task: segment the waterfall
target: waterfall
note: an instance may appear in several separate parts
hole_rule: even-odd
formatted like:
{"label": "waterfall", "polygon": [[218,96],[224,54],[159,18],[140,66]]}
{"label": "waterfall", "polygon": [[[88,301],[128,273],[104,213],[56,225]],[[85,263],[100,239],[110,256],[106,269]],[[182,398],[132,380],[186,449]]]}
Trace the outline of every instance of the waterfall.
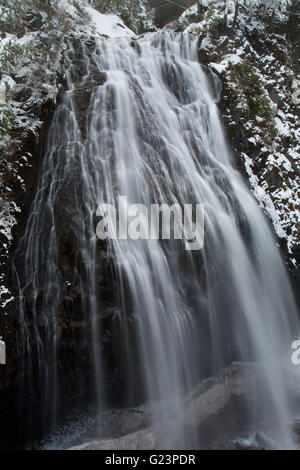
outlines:
{"label": "waterfall", "polygon": [[[187,432],[184,426],[184,409],[187,398],[202,379],[218,375],[222,369],[234,363],[257,365],[257,373],[246,375],[248,386],[248,429],[258,428],[266,419],[273,423],[269,436],[274,448],[288,448],[293,446],[290,428],[292,415],[284,374],[284,362],[289,360],[290,346],[298,327],[296,310],[286,274],[268,223],[235,166],[223,132],[217,104],[221,91],[220,80],[212,74],[210,81],[205,70],[197,61],[197,38],[187,34],[162,33],[147,34],[138,39],[98,39],[94,44],[70,43],[66,55],[67,89],[54,115],[40,169],[36,193],[15,261],[15,272],[19,287],[19,342],[22,361],[22,382],[33,413],[41,416],[46,430],[53,429],[60,413],[62,395],[70,393],[74,384],[81,393],[88,382],[90,395],[99,409],[114,405],[128,406],[144,403],[150,408],[159,448],[201,448],[201,436],[194,430]],[[117,204],[118,196],[126,196],[129,204],[180,204],[204,204],[204,248],[196,251],[185,250],[184,240],[99,240],[96,235],[96,210],[100,203]]]}

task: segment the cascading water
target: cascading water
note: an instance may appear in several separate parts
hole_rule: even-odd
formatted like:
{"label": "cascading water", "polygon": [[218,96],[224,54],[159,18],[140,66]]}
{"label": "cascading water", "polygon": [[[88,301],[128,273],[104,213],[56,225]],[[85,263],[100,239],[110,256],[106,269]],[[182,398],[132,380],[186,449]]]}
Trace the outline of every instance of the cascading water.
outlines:
{"label": "cascading water", "polygon": [[[186,34],[154,33],[133,41],[129,39],[98,40],[91,52],[84,44],[76,51],[71,45],[66,54],[68,88],[54,116],[40,173],[37,190],[15,265],[20,287],[20,344],[23,361],[23,383],[29,387],[28,396],[34,397],[37,413],[42,415],[49,431],[54,426],[68,359],[83,375],[87,366],[93,379],[93,390],[99,410],[108,406],[110,393],[122,396],[122,405],[147,402],[152,410],[153,427],[157,429],[157,446],[161,448],[201,447],[201,435],[184,429],[184,408],[187,397],[201,379],[218,374],[221,369],[237,361],[259,363],[255,378],[247,375],[249,395],[249,428],[257,429],[266,418],[273,422],[272,446],[282,448],[292,447],[290,428],[291,416],[281,357],[289,348],[298,326],[295,308],[286,275],[273,239],[265,219],[234,166],[225,141],[216,103],[220,93],[220,82],[215,76],[211,87],[204,69],[197,63],[197,38]],[[96,236],[96,210],[100,203],[117,203],[118,196],[127,196],[128,204],[205,204],[205,236],[203,250],[187,251],[182,240],[117,240],[99,241]],[[75,290],[80,300],[70,321],[84,320],[83,333],[73,339],[76,348],[70,355],[62,345],[64,302],[73,296]],[[102,285],[106,274],[110,279],[113,296],[114,315],[108,320],[101,312],[109,311],[106,292]],[[116,387],[106,388],[106,378],[111,366],[117,367],[122,378]],[[84,117],[78,115],[78,97],[82,93],[91,99]],[[78,57],[81,62],[81,76],[78,71]],[[88,362],[80,364],[85,353]]]}

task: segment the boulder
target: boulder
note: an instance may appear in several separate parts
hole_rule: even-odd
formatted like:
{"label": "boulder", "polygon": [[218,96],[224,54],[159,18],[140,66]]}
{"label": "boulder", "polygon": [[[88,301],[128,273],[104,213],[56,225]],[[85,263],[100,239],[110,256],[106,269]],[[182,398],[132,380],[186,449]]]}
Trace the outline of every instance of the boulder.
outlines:
{"label": "boulder", "polygon": [[[186,430],[201,428],[211,416],[216,420],[218,415],[223,412],[233,397],[244,397],[246,393],[246,382],[243,370],[239,364],[235,364],[222,372],[218,378],[211,377],[201,382],[187,400],[184,415],[184,426]],[[150,425],[151,417],[149,413],[141,408],[137,414],[136,409],[119,411],[119,429],[124,429],[122,422],[129,423],[136,428],[138,421],[142,429],[129,430],[127,425],[127,433],[120,436],[109,439],[96,440],[70,448],[69,450],[152,450],[157,449],[156,443],[160,440],[155,429]],[[172,430],[176,428],[176,419],[170,419],[170,423],[163,423],[164,434],[168,435]],[[251,367],[247,365],[247,374],[252,373]],[[132,416],[134,420],[128,420],[128,416]],[[138,420],[134,419],[138,416]]]}
{"label": "boulder", "polygon": [[175,20],[179,18],[184,11],[189,8],[198,2],[194,0],[178,0],[174,1],[158,0],[150,0],[149,3],[150,7],[154,9],[155,22],[157,26],[162,27]]}

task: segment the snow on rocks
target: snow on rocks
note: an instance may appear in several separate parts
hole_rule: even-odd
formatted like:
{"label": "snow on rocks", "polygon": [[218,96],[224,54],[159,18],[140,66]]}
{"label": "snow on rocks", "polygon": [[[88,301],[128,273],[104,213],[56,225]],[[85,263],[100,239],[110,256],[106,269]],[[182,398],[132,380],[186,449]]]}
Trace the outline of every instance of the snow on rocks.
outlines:
{"label": "snow on rocks", "polygon": [[[0,40],[0,68],[1,72],[0,89],[0,184],[1,188],[0,205],[0,306],[3,314],[7,314],[7,308],[13,298],[8,288],[5,273],[7,269],[6,264],[9,250],[13,242],[13,234],[21,212],[18,201],[22,199],[27,190],[25,182],[21,176],[21,170],[31,166],[32,156],[27,147],[36,143],[42,123],[41,111],[48,101],[54,101],[58,92],[57,85],[57,78],[60,71],[60,57],[59,40],[61,36],[56,19],[50,19],[45,12],[34,11],[30,9],[30,4],[25,2],[16,3],[15,1],[7,0],[5,6],[0,6],[1,31]],[[28,20],[28,16],[36,21],[35,26]],[[58,30],[54,29],[54,22]]]}
{"label": "snow on rocks", "polygon": [[288,251],[288,258],[292,265],[296,264],[296,256],[300,249],[300,189],[299,161],[300,149],[299,112],[299,82],[291,67],[288,22],[290,1],[266,1],[264,6],[259,8],[261,1],[255,0],[240,5],[237,24],[233,26],[234,1],[228,0],[227,26],[224,21],[224,1],[217,1],[205,0],[202,13],[196,22],[194,8],[186,11],[179,19],[174,30],[189,32],[194,32],[200,36],[199,45],[199,60],[217,73],[223,84],[222,100],[223,104],[223,115],[230,134],[237,159],[242,162],[251,188],[259,204],[271,220],[276,234]]}
{"label": "snow on rocks", "polygon": [[224,57],[224,59],[219,63],[210,62],[210,67],[211,67],[216,71],[221,74],[222,73],[226,70],[229,65],[236,64],[242,62],[242,60],[240,56],[236,54],[229,54]]}
{"label": "snow on rocks", "polygon": [[95,30],[98,34],[106,36],[110,38],[125,37],[136,37],[135,33],[126,26],[121,18],[115,14],[111,14],[105,15],[99,12],[95,9],[89,6],[85,8],[91,18],[91,21]]}

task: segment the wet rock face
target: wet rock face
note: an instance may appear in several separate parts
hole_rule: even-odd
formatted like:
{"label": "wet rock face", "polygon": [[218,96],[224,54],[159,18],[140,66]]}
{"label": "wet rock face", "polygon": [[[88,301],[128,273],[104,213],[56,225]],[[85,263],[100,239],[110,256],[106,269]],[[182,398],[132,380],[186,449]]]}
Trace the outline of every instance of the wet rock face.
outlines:
{"label": "wet rock face", "polygon": [[[79,41],[73,40],[71,42],[74,52],[74,56],[72,56],[67,60],[71,60],[70,74],[70,78],[75,87],[74,93],[75,97],[76,115],[77,120],[84,138],[86,137],[86,131],[87,125],[86,118],[92,94],[96,92],[97,88],[105,83],[106,78],[106,74],[98,69],[95,63],[87,69],[87,64],[86,57],[83,57],[84,52]],[[95,45],[94,41],[89,41],[86,45],[88,50],[89,60],[93,63],[92,55],[95,50]]]}
{"label": "wet rock face", "polygon": [[[60,55],[62,44],[58,22],[54,31],[49,2],[35,2],[35,9],[31,2],[17,2],[8,0],[0,2],[0,70],[1,77],[6,85],[6,104],[1,106],[0,143],[0,184],[1,188],[0,207],[0,223],[1,227],[0,246],[0,334],[5,340],[7,351],[7,364],[0,367],[0,446],[6,446],[13,434],[17,446],[16,436],[17,426],[16,417],[20,409],[18,391],[20,380],[18,341],[17,331],[19,318],[13,297],[16,292],[16,283],[13,277],[12,252],[16,249],[18,242],[23,236],[31,202],[34,197],[41,156],[48,131],[56,105],[55,100],[59,100],[59,91],[61,82]],[[3,115],[9,118],[3,120]]]}
{"label": "wet rock face", "polygon": [[[20,211],[17,223],[13,229],[12,233],[14,241],[11,247],[9,258],[0,252],[1,264],[1,270],[6,274],[11,294],[16,294],[16,285],[13,273],[13,252],[17,248],[18,242],[23,236],[31,203],[35,193],[41,155],[43,151],[43,143],[46,138],[54,111],[55,106],[53,102],[48,102],[41,108],[40,117],[43,122],[38,137],[31,133],[25,138],[20,135],[19,141],[20,145],[11,149],[13,157],[17,162],[24,155],[29,154],[31,163],[18,169],[19,180],[17,179],[12,165],[5,167],[4,180],[12,189],[10,195]],[[18,388],[20,384],[20,362],[18,346],[18,325],[17,300],[11,302],[5,307],[6,315],[0,314],[0,336],[4,334],[7,351],[7,364],[0,367],[0,413],[1,417],[0,432],[0,449],[6,449],[22,447],[19,431],[19,399]],[[1,243],[6,244],[7,240],[1,235]],[[23,182],[22,188],[19,181]],[[14,182],[12,185],[12,177]]]}
{"label": "wet rock face", "polygon": [[86,115],[90,102],[91,97],[93,93],[97,87],[102,85],[105,83],[106,77],[105,73],[95,72],[89,76],[87,81],[83,84],[76,87],[75,92],[75,98],[77,115],[77,119],[80,126],[81,131],[85,137],[86,135],[86,129],[85,125]]}
{"label": "wet rock face", "polygon": [[[64,158],[69,151],[75,154],[69,166],[63,187],[59,189],[53,209],[58,251],[58,269],[57,282],[59,298],[55,315],[58,320],[49,321],[49,328],[56,331],[57,339],[57,367],[59,379],[58,387],[61,397],[58,403],[58,415],[63,416],[78,403],[93,401],[95,388],[94,378],[95,372],[90,347],[95,328],[101,333],[101,348],[104,352],[105,383],[108,400],[121,405],[127,377],[124,354],[120,346],[121,341],[120,308],[115,295],[115,272],[113,259],[108,256],[106,242],[97,240],[95,267],[96,291],[102,301],[95,319],[91,318],[90,305],[89,253],[80,247],[80,237],[94,237],[95,231],[86,234],[85,222],[89,216],[84,205],[84,192],[81,166],[79,162],[89,124],[87,119],[91,96],[105,83],[106,75],[97,68],[96,63],[87,73],[81,46],[74,40],[73,49],[77,53],[72,57],[66,57],[66,70],[72,62],[71,70],[72,92],[74,96],[74,109],[81,133],[81,140],[66,143],[62,141],[52,155],[53,159]],[[16,299],[11,305],[9,321],[6,320],[6,329],[11,322],[8,346],[8,352],[11,362],[0,377],[0,383],[7,388],[23,383],[22,397],[24,406],[21,421],[27,422],[28,417],[36,430],[42,429],[39,367],[38,352],[32,338],[36,325],[34,316],[38,315],[40,326],[45,323],[45,299],[48,283],[41,284],[36,291],[26,276],[24,268],[24,247],[21,240],[25,230],[32,202],[37,191],[38,175],[43,169],[43,159],[47,157],[46,145],[36,153],[36,164],[35,173],[31,168],[32,189],[26,203],[18,229],[12,260],[20,278],[21,285],[29,284],[24,293],[24,312],[30,340],[32,357],[24,366],[26,373],[21,377],[21,352],[16,348],[18,335],[22,336],[19,320],[19,309],[20,293],[18,289],[18,281],[13,270],[11,277],[11,287]],[[55,115],[56,125],[63,127],[69,110],[61,105],[70,91],[65,79]],[[45,205],[43,212],[44,219],[43,234],[46,248],[53,228],[52,211]],[[86,47],[91,61],[95,50],[93,42]],[[47,262],[46,258],[39,270],[39,276],[43,278]],[[51,171],[46,183],[49,188],[53,182]],[[75,206],[75,199],[79,194],[82,201],[80,206]],[[41,438],[39,434],[32,436],[28,433],[27,437],[32,440]],[[49,375],[54,374],[49,355]],[[48,340],[42,332],[41,341],[46,344]],[[43,139],[47,142],[46,130]],[[49,124],[53,115],[49,113]],[[20,429],[21,435],[27,433]],[[95,218],[93,231],[97,222]],[[58,292],[52,292],[55,297]]]}
{"label": "wet rock face", "polygon": [[[89,289],[88,280],[83,277],[88,261],[89,254],[78,248],[80,238],[85,236],[85,230],[84,221],[87,216],[83,204],[81,210],[75,206],[74,197],[78,194],[83,194],[82,182],[80,177],[81,168],[78,162],[82,151],[81,143],[77,142],[71,149],[75,156],[72,165],[68,169],[68,175],[63,189],[58,196],[58,203],[55,209],[55,218],[58,234],[59,267],[61,276],[62,296],[59,308],[59,319],[62,349],[62,356],[67,351],[69,358],[64,364],[73,363],[73,369],[79,369],[76,364],[84,362],[84,357],[88,363],[87,340],[83,340],[84,347],[82,351],[76,351],[76,342],[78,345],[78,335],[85,336],[89,335],[89,319],[85,315],[85,307],[89,301],[88,297]],[[83,140],[86,138],[86,131],[88,127],[87,114],[92,94],[96,92],[98,87],[105,83],[106,75],[97,69],[96,65],[88,75],[86,69],[86,63],[81,55],[80,44],[74,41],[75,58],[72,59],[73,76],[71,77],[75,87],[73,91],[74,96],[76,119],[81,131]],[[101,293],[103,316],[112,318],[115,310],[111,303],[112,297],[113,281],[109,273],[112,260],[106,258],[106,247],[104,241],[97,252],[97,270],[96,277],[99,284],[98,288]],[[94,48],[93,42],[89,47],[90,61]],[[62,114],[61,125],[63,125],[64,118]]]}
{"label": "wet rock face", "polygon": [[[16,145],[10,149],[11,159],[18,161],[24,155],[30,155],[30,164],[20,165],[17,175],[12,163],[9,167],[4,159],[0,168],[5,184],[11,188],[9,195],[19,209],[18,222],[13,231],[14,240],[9,258],[3,256],[1,268],[6,274],[10,290],[15,299],[6,308],[6,315],[0,315],[0,336],[4,334],[7,350],[7,364],[0,367],[0,410],[2,425],[0,429],[0,439],[4,446],[9,446],[10,438],[17,447],[19,427],[18,388],[22,381],[20,367],[21,363],[18,332],[20,332],[18,304],[19,296],[17,279],[14,272],[15,267],[22,273],[24,260],[19,255],[18,251],[20,242],[24,234],[32,202],[35,196],[39,172],[44,158],[47,138],[55,108],[61,104],[64,94],[67,90],[67,84],[61,76],[59,86],[61,91],[57,98],[56,105],[53,101],[45,102],[37,112],[43,124],[37,137],[33,132],[24,136],[21,128],[15,136]],[[86,301],[86,291],[80,283],[80,276],[78,275],[78,283],[68,289],[67,281],[75,275],[80,268],[81,259],[77,257],[75,235],[83,224],[79,214],[74,213],[73,189],[78,187],[77,168],[74,167],[70,174],[68,185],[64,188],[57,214],[60,242],[60,252],[61,282],[64,287],[60,308],[59,321],[60,335],[59,352],[62,366],[69,364],[62,384],[70,401],[74,395],[82,393],[84,387],[83,383],[90,371],[86,365],[89,361],[86,337],[87,328],[82,313],[82,308]],[[76,93],[76,108],[77,118],[83,133],[86,127],[86,117],[90,97],[96,88],[105,82],[105,75],[95,70],[83,87],[79,85],[86,73],[83,60],[80,56],[74,62],[74,82],[79,84]],[[17,86],[15,98],[23,102],[30,98],[32,90],[20,82]],[[30,322],[31,314],[31,306],[35,302],[33,292],[26,290],[26,311],[28,315],[28,329],[34,330]],[[41,304],[42,293],[38,292],[37,305]],[[105,268],[100,258],[100,271]],[[74,259],[79,259],[78,266],[74,265]],[[45,227],[46,232],[51,229],[49,217],[49,227]],[[8,242],[1,234],[3,244]],[[13,406],[10,397],[16,397]],[[82,344],[82,348],[78,348],[78,344]],[[26,407],[26,396],[24,402]],[[6,413],[7,408],[10,412]]]}

